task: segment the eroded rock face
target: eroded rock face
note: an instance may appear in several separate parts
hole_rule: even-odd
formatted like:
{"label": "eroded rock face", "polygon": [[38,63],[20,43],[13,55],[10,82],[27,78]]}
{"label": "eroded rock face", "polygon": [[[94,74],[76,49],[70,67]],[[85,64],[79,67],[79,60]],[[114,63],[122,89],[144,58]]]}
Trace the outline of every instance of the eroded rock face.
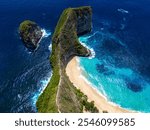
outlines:
{"label": "eroded rock face", "polygon": [[19,29],[19,33],[22,40],[25,46],[31,51],[32,51],[36,50],[39,45],[39,42],[42,37],[43,32],[42,31],[42,30],[36,23],[29,20],[25,20],[27,21],[24,21],[20,24]]}
{"label": "eroded rock face", "polygon": [[77,18],[77,33],[79,36],[87,33],[91,31],[92,29],[92,9],[88,7],[83,8],[85,9],[75,9],[74,11],[76,12]]}
{"label": "eroded rock face", "polygon": [[75,8],[68,8],[68,9],[64,11],[64,15],[66,11],[67,14],[68,12],[68,17],[67,17],[65,22],[62,28],[62,32],[57,39],[59,39],[60,40],[56,40],[54,36],[53,39],[54,40],[59,42],[56,44],[60,44],[61,48],[60,47],[61,53],[61,60],[63,64],[63,66],[66,66],[68,62],[72,57],[77,56],[87,57],[91,55],[91,51],[87,48],[80,44],[79,39],[78,41],[78,36],[81,36],[88,33],[92,30],[92,11],[91,7],[87,6],[83,7]]}
{"label": "eroded rock face", "polygon": [[65,9],[60,17],[60,18],[55,29],[52,39],[52,50],[50,58],[51,68],[52,66],[53,74],[51,80],[47,87],[39,98],[37,102],[37,106],[38,112],[63,112],[65,113],[70,112],[79,113],[83,111],[83,107],[82,100],[83,100],[77,93],[78,90],[76,88],[71,82],[68,77],[65,71],[66,66],[71,59],[75,56],[78,56],[87,57],[91,55],[91,53],[89,49],[80,44],[80,42],[78,38],[79,35],[85,34],[91,31],[92,27],[92,11],[91,7],[87,6],[76,8],[71,8]]}

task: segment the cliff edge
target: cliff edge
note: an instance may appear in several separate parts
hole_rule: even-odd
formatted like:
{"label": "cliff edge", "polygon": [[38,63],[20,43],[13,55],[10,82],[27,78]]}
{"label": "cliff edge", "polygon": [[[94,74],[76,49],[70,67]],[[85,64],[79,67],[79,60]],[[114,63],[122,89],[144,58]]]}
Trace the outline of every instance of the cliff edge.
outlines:
{"label": "cliff edge", "polygon": [[65,9],[62,14],[57,24],[52,40],[52,52],[50,57],[51,67],[52,65],[53,74],[51,79],[48,85],[44,91],[40,96],[37,102],[37,108],[38,112],[73,112],[77,113],[81,112],[85,109],[91,112],[98,112],[97,108],[94,106],[94,102],[88,102],[87,96],[85,95],[72,84],[66,74],[65,69],[68,62],[75,56],[80,56],[87,57],[91,55],[90,50],[82,46],[78,40],[78,36],[81,35],[85,34],[91,31],[92,27],[92,11],[91,7],[85,6],[87,7],[71,8]]}

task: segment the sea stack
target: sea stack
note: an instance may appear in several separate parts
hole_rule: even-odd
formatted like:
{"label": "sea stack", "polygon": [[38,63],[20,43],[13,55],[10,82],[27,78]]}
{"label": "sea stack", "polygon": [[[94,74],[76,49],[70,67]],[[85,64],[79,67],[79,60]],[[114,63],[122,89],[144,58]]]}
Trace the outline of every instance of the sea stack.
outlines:
{"label": "sea stack", "polygon": [[34,22],[29,20],[26,20],[22,22],[19,27],[19,33],[22,40],[25,46],[31,51],[32,51],[36,50],[39,45],[39,43],[42,37],[43,33],[41,28]]}

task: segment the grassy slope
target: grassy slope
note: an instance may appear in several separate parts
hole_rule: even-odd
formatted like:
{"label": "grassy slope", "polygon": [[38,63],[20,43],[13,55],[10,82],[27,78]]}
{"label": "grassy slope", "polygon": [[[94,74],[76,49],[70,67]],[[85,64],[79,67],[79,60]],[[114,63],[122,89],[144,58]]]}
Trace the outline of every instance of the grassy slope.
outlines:
{"label": "grassy slope", "polygon": [[59,58],[58,55],[58,45],[54,39],[59,36],[59,32],[60,33],[62,28],[64,25],[65,21],[67,17],[67,13],[70,11],[66,9],[67,10],[64,10],[57,24],[55,31],[53,35],[52,46],[52,53],[50,57],[51,67],[52,65],[53,74],[51,79],[49,83],[44,91],[40,96],[38,99],[37,103],[36,104],[38,111],[39,112],[58,112],[58,109],[56,103],[56,98],[58,87],[59,82],[60,78],[59,69],[60,69],[58,63]]}
{"label": "grassy slope", "polygon": [[[58,89],[58,85],[60,80],[60,74],[59,72],[61,68],[61,74],[62,75],[61,84],[59,88],[59,95],[58,100],[61,112],[82,112],[83,110],[83,106],[89,110],[86,104],[88,103],[87,98],[83,98],[85,97],[85,95],[75,88],[66,75],[65,71],[65,67],[60,68],[58,61],[63,62],[63,55],[66,55],[66,52],[69,50],[70,46],[74,46],[72,47],[77,54],[81,55],[86,54],[85,48],[79,43],[76,32],[75,33],[75,28],[71,28],[69,31],[65,26],[69,24],[67,20],[69,16],[71,22],[75,17],[72,16],[76,14],[72,12],[74,9],[69,8],[65,10],[64,10],[57,24],[52,40],[52,53],[50,57],[51,67],[52,65],[53,74],[51,80],[46,88],[39,98],[36,105],[37,105],[38,112],[58,112],[58,108],[56,104],[56,97]],[[90,108],[95,108],[92,101]],[[65,35],[65,38],[61,39],[61,42],[59,41],[60,37],[64,37]],[[61,44],[61,48],[59,48],[59,44],[60,42]],[[83,8],[79,8],[77,9],[81,9]],[[73,45],[70,44],[74,43],[73,44]],[[87,7],[82,7],[85,8]]]}

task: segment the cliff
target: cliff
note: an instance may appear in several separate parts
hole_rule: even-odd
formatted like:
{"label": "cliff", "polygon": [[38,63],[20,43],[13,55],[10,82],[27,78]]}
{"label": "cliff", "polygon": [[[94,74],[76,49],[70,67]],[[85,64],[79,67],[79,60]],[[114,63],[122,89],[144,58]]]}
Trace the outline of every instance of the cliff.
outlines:
{"label": "cliff", "polygon": [[92,112],[97,112],[97,110],[94,106],[93,102],[89,103],[87,100],[87,96],[78,90],[76,88],[70,81],[66,74],[65,70],[66,66],[70,59],[74,57],[75,56],[81,56],[86,57],[90,55],[90,51],[86,48],[82,46],[78,40],[78,35],[81,35],[90,32],[92,27],[92,9],[89,7],[81,7],[79,8],[69,8],[63,11],[63,12],[57,24],[52,40],[52,52],[50,57],[51,67],[52,65],[53,74],[51,79],[48,85],[37,101],[37,106],[38,112],[83,112],[84,107],[85,108]]}

